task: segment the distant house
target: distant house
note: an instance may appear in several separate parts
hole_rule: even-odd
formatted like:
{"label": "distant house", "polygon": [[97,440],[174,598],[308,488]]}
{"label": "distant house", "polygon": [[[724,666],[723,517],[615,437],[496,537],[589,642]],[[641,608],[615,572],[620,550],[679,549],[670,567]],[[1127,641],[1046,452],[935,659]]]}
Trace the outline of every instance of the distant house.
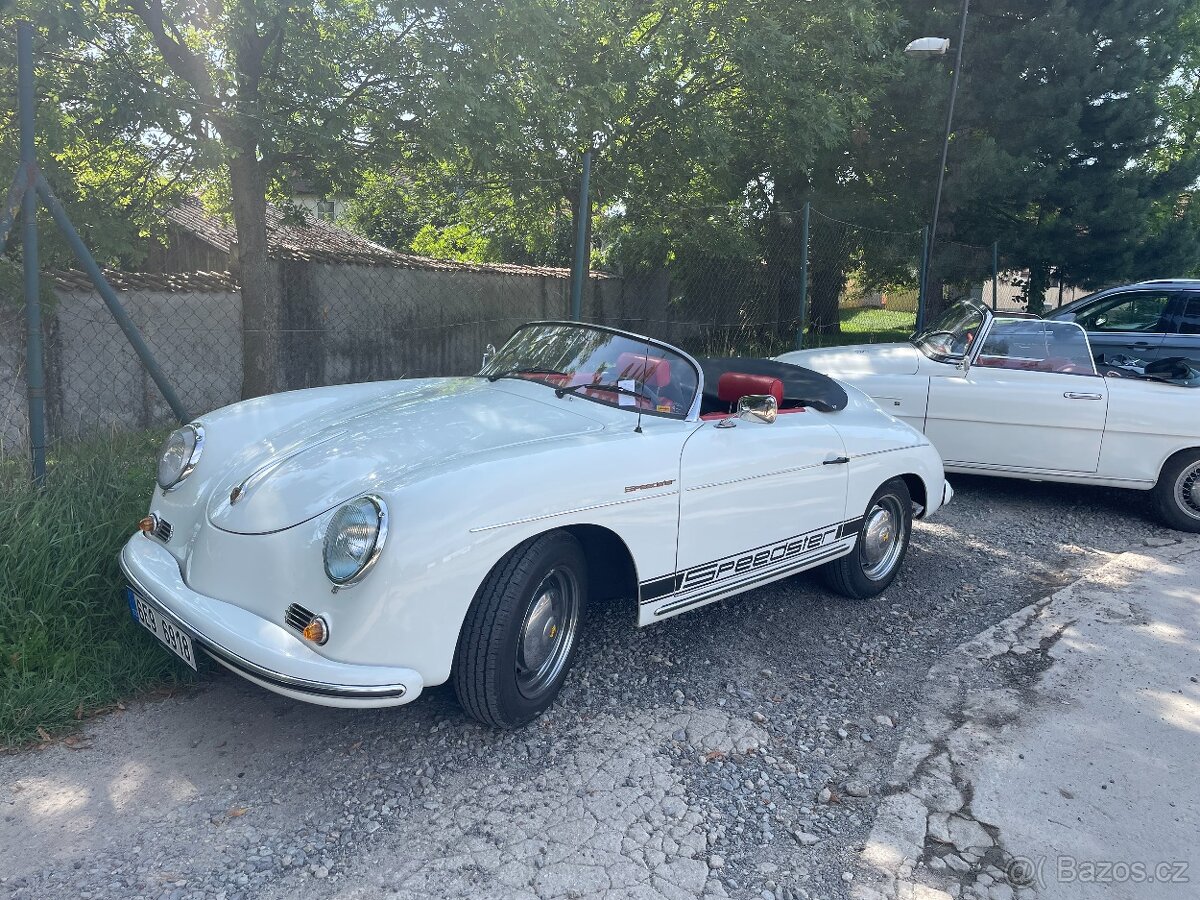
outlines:
{"label": "distant house", "polygon": [[[206,211],[198,199],[191,198],[167,213],[166,233],[150,243],[143,269],[150,272],[224,271],[235,268],[236,234],[233,224]],[[310,218],[303,224],[291,222],[285,212],[268,204],[267,213],[268,243],[272,257],[390,265],[398,255],[382,246],[319,218]]]}
{"label": "distant house", "polygon": [[[310,217],[300,224],[276,207],[267,205],[268,246],[271,257],[284,260],[353,266],[375,266],[428,271],[474,273],[570,279],[568,268],[495,263],[481,264],[454,262],[394,251],[323,219]],[[192,197],[167,213],[166,233],[150,243],[142,271],[168,273],[235,270],[237,238],[233,223],[206,211],[198,199]],[[592,278],[607,278],[600,273],[593,273]]]}
{"label": "distant house", "polygon": [[308,182],[296,179],[292,181],[292,203],[309,213],[311,217],[321,221],[332,222],[339,220],[345,210],[346,202],[344,198],[328,195],[318,190]]}

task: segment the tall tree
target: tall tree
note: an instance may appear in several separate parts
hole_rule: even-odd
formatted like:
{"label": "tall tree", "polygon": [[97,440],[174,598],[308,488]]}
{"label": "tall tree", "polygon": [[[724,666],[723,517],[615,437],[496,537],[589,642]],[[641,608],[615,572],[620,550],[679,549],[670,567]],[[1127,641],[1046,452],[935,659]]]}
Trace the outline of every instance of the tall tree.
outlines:
{"label": "tall tree", "polygon": [[[16,79],[16,20],[29,19],[35,27],[34,68],[37,115],[35,141],[40,166],[101,264],[136,267],[144,252],[144,239],[156,219],[155,212],[169,205],[182,193],[181,178],[191,170],[192,157],[185,149],[145,133],[138,109],[112,104],[105,92],[104,76],[86,57],[91,31],[89,21],[70,5],[35,2],[20,4],[0,18],[0,69]],[[11,125],[0,132],[0,177],[7,181],[19,163],[16,89],[0,96],[0,117]],[[73,265],[73,253],[52,227],[41,229],[40,257],[46,267]],[[19,228],[8,238],[14,247],[19,238]]]}
{"label": "tall tree", "polygon": [[[1001,0],[971,9],[938,238],[985,245],[999,239],[1008,263],[1031,270],[1030,307],[1039,310],[1051,270],[1079,284],[1097,284],[1161,272],[1158,234],[1172,234],[1176,249],[1184,231],[1171,225],[1180,215],[1179,198],[1200,177],[1200,155],[1186,119],[1184,97],[1195,97],[1195,84],[1181,78],[1186,58],[1194,59],[1196,0]],[[910,223],[927,222],[942,134],[930,115],[944,112],[950,58],[942,65],[914,63],[889,84],[887,96],[873,114],[868,143],[856,155],[855,171],[894,217],[906,215]],[[901,0],[899,7],[909,21],[909,36],[954,34],[960,3]],[[936,247],[933,277],[967,274],[939,268]]]}
{"label": "tall tree", "polygon": [[417,36],[429,20],[424,7],[364,0],[72,0],[85,9],[94,25],[91,55],[95,67],[125,77],[111,80],[112,102],[143,111],[143,133],[161,133],[211,163],[227,182],[237,241],[236,265],[243,298],[243,396],[257,396],[277,389],[281,288],[276,268],[268,253],[266,206],[268,192],[279,180],[298,175],[325,182],[357,172],[368,153],[385,153],[402,144],[420,114]]}

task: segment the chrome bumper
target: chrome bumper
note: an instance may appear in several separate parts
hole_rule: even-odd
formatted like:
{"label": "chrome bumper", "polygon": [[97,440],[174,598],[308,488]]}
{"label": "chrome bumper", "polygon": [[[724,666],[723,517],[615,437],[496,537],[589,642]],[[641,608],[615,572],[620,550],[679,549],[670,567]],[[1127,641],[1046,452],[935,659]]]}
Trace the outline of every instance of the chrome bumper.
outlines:
{"label": "chrome bumper", "polygon": [[406,668],[345,663],[325,658],[282,626],[236,606],[192,591],[184,582],[175,558],[151,539],[138,532],[127,543],[119,555],[119,565],[131,588],[195,641],[196,645],[215,661],[252,682],[283,695],[322,705],[360,707],[392,706],[409,702],[419,695],[424,684],[419,672]]}

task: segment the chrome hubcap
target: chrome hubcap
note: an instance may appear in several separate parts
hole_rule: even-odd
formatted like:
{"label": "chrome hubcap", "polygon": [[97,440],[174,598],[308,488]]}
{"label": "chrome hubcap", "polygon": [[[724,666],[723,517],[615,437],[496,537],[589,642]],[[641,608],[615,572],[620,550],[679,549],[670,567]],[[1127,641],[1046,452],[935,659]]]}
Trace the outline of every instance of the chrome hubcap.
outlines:
{"label": "chrome hubcap", "polygon": [[1182,472],[1176,482],[1174,491],[1175,501],[1178,507],[1186,514],[1193,518],[1200,519],[1200,463]]}
{"label": "chrome hubcap", "polygon": [[863,572],[869,579],[878,580],[888,575],[897,563],[904,545],[904,517],[897,498],[887,496],[882,498],[867,512],[861,538],[861,556]]}
{"label": "chrome hubcap", "polygon": [[563,669],[573,646],[578,619],[578,586],[572,572],[562,568],[555,568],[549,572],[534,591],[524,617],[520,631],[516,669],[518,689],[529,699],[535,699],[553,686]]}

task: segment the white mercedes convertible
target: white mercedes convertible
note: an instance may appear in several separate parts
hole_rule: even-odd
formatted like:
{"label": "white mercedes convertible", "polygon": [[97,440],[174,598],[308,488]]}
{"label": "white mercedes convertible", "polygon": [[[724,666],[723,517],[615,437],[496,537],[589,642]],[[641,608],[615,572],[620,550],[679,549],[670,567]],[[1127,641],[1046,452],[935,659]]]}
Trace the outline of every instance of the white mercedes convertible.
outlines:
{"label": "white mercedes convertible", "polygon": [[1156,515],[1171,528],[1200,533],[1200,371],[1183,359],[1096,367],[1086,332],[1075,323],[995,316],[982,304],[963,300],[907,343],[853,346],[786,353],[777,358],[822,372],[861,389],[884,408],[929,436],[944,458],[947,471],[1149,490]]}
{"label": "white mercedes convertible", "polygon": [[669,345],[620,331],[572,323],[541,322],[521,327],[478,376],[408,380],[318,388],[250,400],[211,413],[172,434],[162,447],[151,510],[119,556],[134,617],[191,666],[203,654],[251,681],[289,697],[334,706],[367,707],[407,704],[427,686],[452,680],[465,711],[486,723],[510,728],[532,719],[554,699],[572,662],[589,602],[615,597],[643,626],[819,565],[833,587],[852,598],[876,595],[890,584],[905,557],[913,515],[930,515],[951,497],[939,456],[925,437],[853,389],[797,366],[761,359],[696,360]]}

